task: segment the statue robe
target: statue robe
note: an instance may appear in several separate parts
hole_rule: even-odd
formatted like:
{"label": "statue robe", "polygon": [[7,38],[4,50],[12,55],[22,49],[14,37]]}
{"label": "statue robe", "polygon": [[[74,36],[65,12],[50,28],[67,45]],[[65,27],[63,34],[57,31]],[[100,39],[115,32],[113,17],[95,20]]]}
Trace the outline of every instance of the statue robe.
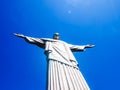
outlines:
{"label": "statue robe", "polygon": [[85,80],[78,67],[78,63],[73,55],[73,53],[71,52],[84,51],[85,47],[86,46],[82,46],[72,45],[60,40],[56,40],[47,38],[37,38],[27,37],[26,35],[26,40],[30,43],[36,44],[37,45],[45,50],[45,55],[47,56],[48,66],[48,79],[47,90],[90,90],[90,89]]}

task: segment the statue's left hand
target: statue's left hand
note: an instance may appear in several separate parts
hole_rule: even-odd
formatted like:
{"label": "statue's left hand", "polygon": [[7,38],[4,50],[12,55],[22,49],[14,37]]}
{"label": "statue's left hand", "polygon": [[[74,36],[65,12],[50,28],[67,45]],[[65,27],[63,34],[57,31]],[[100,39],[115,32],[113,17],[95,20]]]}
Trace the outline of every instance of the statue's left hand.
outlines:
{"label": "statue's left hand", "polygon": [[15,36],[23,38],[26,37],[22,34],[20,34],[14,33]]}
{"label": "statue's left hand", "polygon": [[84,48],[91,48],[95,46],[95,45],[88,44],[84,46],[86,47]]}

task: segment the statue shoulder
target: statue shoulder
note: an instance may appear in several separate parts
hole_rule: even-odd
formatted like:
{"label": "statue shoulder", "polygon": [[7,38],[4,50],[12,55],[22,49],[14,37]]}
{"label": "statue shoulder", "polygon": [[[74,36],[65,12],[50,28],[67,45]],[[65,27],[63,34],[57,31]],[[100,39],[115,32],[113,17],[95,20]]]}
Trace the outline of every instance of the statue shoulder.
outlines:
{"label": "statue shoulder", "polygon": [[65,41],[52,39],[50,38],[41,38],[41,40],[43,40],[47,42],[47,41],[50,42],[59,42],[65,44],[67,44]]}
{"label": "statue shoulder", "polygon": [[56,41],[56,40],[49,38],[39,38],[42,40],[47,41],[52,41],[50,42],[54,41],[52,42]]}
{"label": "statue shoulder", "polygon": [[59,40],[59,42],[67,45],[68,43],[62,40]]}

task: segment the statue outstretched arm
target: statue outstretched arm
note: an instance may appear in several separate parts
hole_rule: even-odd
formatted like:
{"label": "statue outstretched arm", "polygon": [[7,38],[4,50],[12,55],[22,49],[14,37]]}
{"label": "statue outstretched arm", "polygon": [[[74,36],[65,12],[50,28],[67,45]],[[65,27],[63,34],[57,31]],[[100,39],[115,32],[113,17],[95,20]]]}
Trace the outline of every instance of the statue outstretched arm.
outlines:
{"label": "statue outstretched arm", "polygon": [[88,44],[86,45],[80,45],[82,46],[76,45],[70,45],[69,43],[71,51],[74,52],[78,52],[83,51],[87,48],[91,48],[95,46],[95,45]]}
{"label": "statue outstretched arm", "polygon": [[21,38],[25,38],[26,37],[22,34],[13,33],[13,35],[14,35]]}
{"label": "statue outstretched arm", "polygon": [[44,41],[42,39],[38,38],[29,37],[22,34],[18,34],[14,33],[15,36],[25,39],[28,43],[35,44],[40,47],[43,48],[44,48]]}
{"label": "statue outstretched arm", "polygon": [[84,46],[86,47],[84,48],[92,48],[96,45],[88,44]]}

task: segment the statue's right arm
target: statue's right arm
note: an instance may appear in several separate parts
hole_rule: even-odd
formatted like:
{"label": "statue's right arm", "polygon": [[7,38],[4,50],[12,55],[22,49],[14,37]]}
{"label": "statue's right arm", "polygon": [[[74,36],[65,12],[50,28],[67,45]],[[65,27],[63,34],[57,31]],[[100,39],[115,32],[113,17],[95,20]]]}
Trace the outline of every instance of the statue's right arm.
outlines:
{"label": "statue's right arm", "polygon": [[13,33],[14,35],[21,38],[25,38],[26,37],[22,34]]}
{"label": "statue's right arm", "polygon": [[22,34],[18,34],[14,33],[15,36],[25,39],[28,43],[35,44],[42,48],[44,48],[44,43],[45,43],[42,39],[38,38],[36,38],[25,36]]}

